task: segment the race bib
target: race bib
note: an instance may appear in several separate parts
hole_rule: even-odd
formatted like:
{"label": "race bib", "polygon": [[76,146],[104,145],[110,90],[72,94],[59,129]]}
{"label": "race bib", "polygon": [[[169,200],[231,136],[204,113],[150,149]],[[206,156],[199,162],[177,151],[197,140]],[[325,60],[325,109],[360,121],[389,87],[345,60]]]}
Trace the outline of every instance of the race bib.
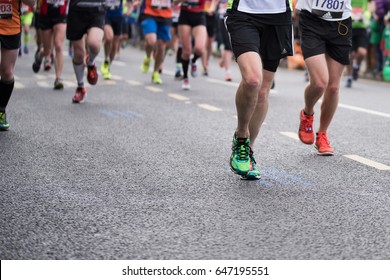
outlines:
{"label": "race bib", "polygon": [[121,0],[106,0],[105,3],[106,6],[111,9],[114,9],[120,6],[121,2]]}
{"label": "race bib", "polygon": [[346,1],[342,0],[313,0],[312,5],[312,13],[324,19],[341,19],[344,11],[346,7]]}
{"label": "race bib", "polygon": [[65,4],[65,0],[47,0],[47,4],[52,5],[56,7],[63,6]]}
{"label": "race bib", "polygon": [[171,7],[171,1],[169,0],[152,0],[152,4],[151,2],[152,8],[161,9],[167,9]]}
{"label": "race bib", "polygon": [[12,18],[12,10],[13,12],[12,0],[0,0],[0,19],[8,19]]}

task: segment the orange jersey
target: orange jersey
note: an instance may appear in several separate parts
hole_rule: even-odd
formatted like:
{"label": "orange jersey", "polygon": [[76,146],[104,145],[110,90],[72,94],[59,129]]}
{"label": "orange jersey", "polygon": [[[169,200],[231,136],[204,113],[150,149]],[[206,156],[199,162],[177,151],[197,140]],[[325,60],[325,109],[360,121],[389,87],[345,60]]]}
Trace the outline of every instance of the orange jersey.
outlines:
{"label": "orange jersey", "polygon": [[[168,18],[172,18],[171,0],[145,0],[145,4],[143,12],[144,14],[153,16],[157,17]],[[142,6],[141,9],[142,11]]]}
{"label": "orange jersey", "polygon": [[15,35],[21,32],[20,11],[20,7],[21,1],[19,0],[0,0],[0,34],[3,35]]}

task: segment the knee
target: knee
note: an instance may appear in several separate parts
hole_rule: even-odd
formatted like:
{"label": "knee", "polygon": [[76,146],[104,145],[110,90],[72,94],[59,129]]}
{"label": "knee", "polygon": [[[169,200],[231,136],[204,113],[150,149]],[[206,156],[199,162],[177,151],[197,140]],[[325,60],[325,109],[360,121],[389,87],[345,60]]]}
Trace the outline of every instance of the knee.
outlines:
{"label": "knee", "polygon": [[243,86],[247,88],[254,89],[260,89],[261,83],[260,75],[252,74],[251,74],[243,77]]}
{"label": "knee", "polygon": [[14,74],[13,68],[11,67],[12,68],[8,68],[2,69],[1,74],[1,80],[8,81],[9,81],[13,80]]}

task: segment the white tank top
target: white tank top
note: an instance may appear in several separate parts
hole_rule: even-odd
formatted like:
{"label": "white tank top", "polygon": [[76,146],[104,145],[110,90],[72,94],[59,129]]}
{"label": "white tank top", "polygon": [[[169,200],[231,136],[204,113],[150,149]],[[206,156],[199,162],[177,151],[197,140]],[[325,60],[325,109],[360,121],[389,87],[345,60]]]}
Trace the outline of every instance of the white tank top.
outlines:
{"label": "white tank top", "polygon": [[351,0],[298,0],[296,7],[297,10],[305,10],[320,17],[321,19],[329,21],[336,21],[343,20],[350,17],[352,11]]}
{"label": "white tank top", "polygon": [[237,7],[237,10],[242,12],[254,14],[272,14],[283,13],[287,11],[288,4],[288,0],[233,0],[229,0],[228,9],[231,9]]}

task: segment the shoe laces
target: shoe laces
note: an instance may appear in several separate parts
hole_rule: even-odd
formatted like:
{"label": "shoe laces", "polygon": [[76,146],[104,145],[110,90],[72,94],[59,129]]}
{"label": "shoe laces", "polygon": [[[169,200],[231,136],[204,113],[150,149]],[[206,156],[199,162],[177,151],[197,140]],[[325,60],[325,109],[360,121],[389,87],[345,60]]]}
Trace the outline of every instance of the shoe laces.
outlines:
{"label": "shoe laces", "polygon": [[250,155],[251,153],[251,149],[249,145],[246,142],[238,140],[237,141],[233,147],[233,150],[238,160],[246,161]]}
{"label": "shoe laces", "polygon": [[300,130],[304,130],[305,132],[310,133],[313,131],[312,128],[312,121],[310,119],[306,118],[302,120],[300,124]]}
{"label": "shoe laces", "polygon": [[317,136],[317,145],[320,146],[330,147],[330,143],[326,135],[322,134]]}
{"label": "shoe laces", "polygon": [[6,114],[2,112],[0,112],[0,123],[4,123],[6,119]]}

